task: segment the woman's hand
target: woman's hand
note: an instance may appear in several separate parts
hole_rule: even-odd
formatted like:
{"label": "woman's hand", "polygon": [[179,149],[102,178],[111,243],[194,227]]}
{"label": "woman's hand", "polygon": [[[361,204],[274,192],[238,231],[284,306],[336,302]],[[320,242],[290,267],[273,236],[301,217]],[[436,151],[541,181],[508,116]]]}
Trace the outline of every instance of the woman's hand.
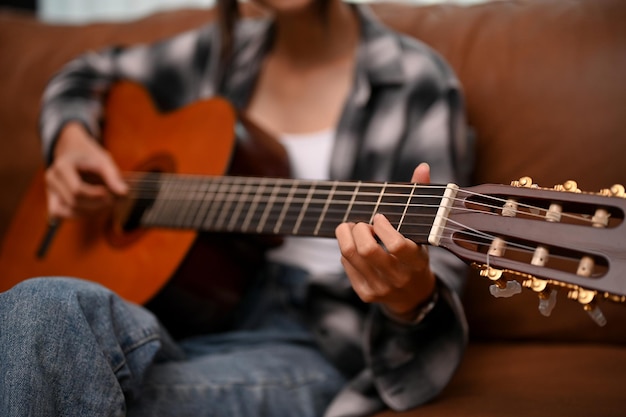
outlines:
{"label": "woman's hand", "polygon": [[[342,255],[342,263],[355,291],[364,302],[374,302],[382,304],[387,312],[402,320],[411,320],[415,314],[416,309],[432,295],[435,288],[435,278],[430,268],[427,249],[401,235],[382,214],[376,214],[372,225],[365,223],[343,223],[337,227],[336,234]],[[428,165],[424,163],[415,168],[411,182],[426,184],[430,183],[430,170]],[[377,243],[378,238],[382,244]]]}
{"label": "woman's hand", "polygon": [[70,122],[64,127],[59,136],[55,149],[53,162],[46,172],[46,179],[48,207],[48,212],[51,218],[66,218],[95,212],[111,206],[116,196],[125,195],[127,191],[127,186],[122,179],[120,172],[110,156],[88,133],[80,123]]}

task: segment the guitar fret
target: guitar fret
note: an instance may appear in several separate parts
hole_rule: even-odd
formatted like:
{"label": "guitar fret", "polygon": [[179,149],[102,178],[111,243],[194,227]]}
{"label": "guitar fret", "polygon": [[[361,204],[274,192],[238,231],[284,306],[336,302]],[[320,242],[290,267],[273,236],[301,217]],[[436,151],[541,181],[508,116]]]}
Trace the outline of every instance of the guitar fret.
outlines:
{"label": "guitar fret", "polygon": [[212,182],[201,178],[196,179],[197,186],[195,196],[195,203],[196,209],[193,215],[189,220],[189,224],[195,229],[199,229],[202,223],[212,199],[208,198],[208,193],[210,189]]}
{"label": "guitar fret", "polygon": [[184,197],[181,201],[182,209],[177,216],[176,223],[182,227],[188,227],[191,225],[199,206],[200,202],[198,198],[198,180],[194,178],[187,181],[183,181],[183,184],[178,184],[184,192]]}
{"label": "guitar fret", "polygon": [[309,236],[317,236],[316,231],[325,206],[328,204],[328,196],[330,193],[333,186],[333,182],[327,181],[316,181],[313,183],[307,183],[306,187],[313,187],[302,201],[306,204],[302,218],[301,218],[297,234]]}
{"label": "guitar fret", "polygon": [[337,186],[337,182],[335,181],[332,186],[331,190],[329,194],[321,214],[317,223],[313,234],[316,236],[318,235],[321,227],[328,211],[329,207],[335,193],[336,188]]}
{"label": "guitar fret", "polygon": [[240,178],[234,177],[232,182],[224,195],[225,199],[224,203],[220,211],[216,224],[217,229],[223,231],[227,228],[229,214],[232,215],[232,208],[234,204],[237,199],[235,196],[239,193],[242,187],[241,183],[242,179]]}
{"label": "guitar fret", "polygon": [[250,189],[254,187],[250,184],[253,179],[249,178],[251,179],[244,180],[244,185],[241,192],[237,196],[233,195],[232,198],[237,201],[235,208],[232,213],[227,228],[228,232],[234,230],[237,225],[237,221],[240,215],[247,203]]}
{"label": "guitar fret", "polygon": [[219,179],[211,182],[208,188],[207,192],[205,196],[205,201],[204,207],[206,207],[205,212],[200,215],[201,222],[200,224],[202,229],[209,230],[209,225],[211,224],[215,214],[218,210],[219,202],[217,199],[217,195],[219,190],[222,185]]}
{"label": "guitar fret", "polygon": [[357,196],[362,183],[361,181],[358,181],[356,186],[352,194],[352,197],[347,208],[344,216],[342,222],[346,222],[348,219]]}
{"label": "guitar fret", "polygon": [[307,194],[303,205],[301,209],[297,220],[292,232],[294,234],[298,234],[299,230],[306,211],[311,201],[313,195],[315,191],[315,186],[316,185],[312,184]]}
{"label": "guitar fret", "polygon": [[260,220],[257,225],[256,231],[259,233],[264,232],[266,223],[273,209],[276,200],[280,190],[282,186],[283,180],[278,179],[276,184],[272,187],[272,191],[269,198],[264,211],[263,212]]}
{"label": "guitar fret", "polygon": [[214,230],[215,225],[215,221],[219,215],[221,207],[223,206],[224,200],[229,187],[225,180],[221,179],[216,182],[215,193],[213,196],[214,201],[211,205],[211,207],[205,218],[203,226],[204,230]]}
{"label": "guitar fret", "polygon": [[333,237],[335,236],[334,232],[337,226],[347,218],[349,204],[354,198],[355,185],[351,183],[335,182],[333,185],[333,189],[332,198],[328,198],[326,202],[325,212],[323,217],[319,223],[319,228],[316,232],[317,236]]}
{"label": "guitar fret", "polygon": [[371,224],[373,223],[373,219],[375,215],[378,211],[381,201],[384,195],[385,189],[387,185],[386,181],[383,185],[379,194],[378,201],[377,199],[376,204],[372,212],[369,223]]}
{"label": "guitar fret", "polygon": [[175,208],[172,219],[172,224],[176,227],[182,228],[186,226],[185,222],[185,218],[190,209],[191,202],[189,194],[192,184],[190,181],[185,181],[181,179],[173,179],[172,182],[176,190]]}
{"label": "guitar fret", "polygon": [[406,214],[410,205],[411,200],[414,194],[417,184],[413,184],[413,186],[405,204],[403,212],[401,217],[396,228],[397,231],[400,232],[400,229],[403,223],[406,216]]}
{"label": "guitar fret", "polygon": [[257,209],[263,200],[263,194],[266,187],[265,184],[267,180],[265,179],[261,179],[259,184],[257,184],[256,191],[254,197],[252,198],[251,205],[245,218],[241,228],[242,232],[247,232],[248,228],[255,216]]}
{"label": "guitar fret", "polygon": [[285,201],[284,205],[274,228],[274,233],[280,234],[281,229],[292,202],[294,194],[295,194],[298,188],[298,184],[299,184],[298,180],[294,180],[291,186],[288,194]]}
{"label": "guitar fret", "polygon": [[[436,189],[431,187],[417,186],[410,193],[410,201],[406,202],[398,201],[398,207],[408,204],[414,213],[409,213],[407,210],[403,209],[397,220],[398,224],[402,218],[402,234],[409,237],[414,236],[419,236],[421,241],[426,242],[426,237],[430,232],[439,207],[444,189]],[[414,200],[419,198],[419,204],[413,203]],[[405,217],[402,217],[404,212],[406,212]]]}
{"label": "guitar fret", "polygon": [[[390,223],[398,230],[400,226],[400,224],[405,222],[407,206],[407,196],[411,196],[414,189],[414,186],[405,185],[398,187],[394,187],[392,186],[386,198],[384,198],[383,203],[386,208],[385,214]],[[415,222],[420,223],[419,219],[413,218],[411,219]]]}
{"label": "guitar fret", "polygon": [[358,193],[355,193],[355,197],[351,204],[348,221],[355,222],[366,222],[371,224],[376,208],[381,197],[380,188],[379,184],[367,183],[362,183],[359,188]]}
{"label": "guitar fret", "polygon": [[204,219],[213,201],[210,191],[214,184],[214,182],[202,181],[198,193],[198,198],[200,201],[198,208],[194,217],[191,221],[191,223],[195,229],[200,229],[204,221]]}

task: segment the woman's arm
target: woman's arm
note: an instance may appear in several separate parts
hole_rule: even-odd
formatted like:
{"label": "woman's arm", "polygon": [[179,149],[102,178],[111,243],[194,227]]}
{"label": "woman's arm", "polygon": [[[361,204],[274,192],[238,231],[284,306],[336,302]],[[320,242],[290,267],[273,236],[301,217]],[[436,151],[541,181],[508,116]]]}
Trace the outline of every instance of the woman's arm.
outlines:
{"label": "woman's arm", "polygon": [[[426,313],[415,322],[396,320],[381,308],[373,308],[366,329],[366,360],[372,371],[377,390],[387,405],[396,410],[408,409],[431,400],[446,386],[461,360],[467,341],[467,325],[458,292],[462,287],[467,273],[465,264],[441,248],[430,247],[429,252],[429,271],[436,276],[435,296],[431,305],[421,303],[419,307],[426,307]],[[400,153],[404,159],[416,158],[428,161],[431,166],[431,177],[435,183],[455,182],[466,185],[471,161],[471,146],[466,135],[461,93],[454,78],[450,76],[450,82],[442,85],[436,99],[429,104],[426,110],[420,109],[420,117],[410,120],[407,127],[408,136]],[[418,82],[412,94],[419,94],[420,87]]]}
{"label": "woman's arm", "polygon": [[[117,195],[126,194],[126,187],[115,163],[97,141],[100,136],[100,126],[104,118],[104,102],[112,84],[119,80],[133,81],[141,84],[149,91],[157,107],[163,110],[175,109],[197,97],[210,53],[211,25],[150,45],[140,45],[126,48],[112,47],[96,52],[87,53],[70,62],[53,77],[44,93],[40,118],[41,137],[44,154],[48,167],[46,177],[49,215],[53,218],[62,217],[71,217],[96,211],[109,206]],[[101,178],[101,183],[89,183],[83,179],[85,173]]]}
{"label": "woman's arm", "polygon": [[104,100],[113,82],[120,80],[133,81],[142,84],[149,91],[158,107],[163,110],[170,110],[181,106],[198,97],[203,79],[211,54],[214,26],[208,25],[197,30],[186,32],[171,38],[152,44],[127,47],[111,47],[95,52],[85,53],[67,64],[52,78],[44,92],[40,117],[40,131],[44,154],[47,164],[51,163],[54,156],[53,150],[60,133],[65,124],[72,121],[82,124],[91,137],[98,138],[103,117]]}

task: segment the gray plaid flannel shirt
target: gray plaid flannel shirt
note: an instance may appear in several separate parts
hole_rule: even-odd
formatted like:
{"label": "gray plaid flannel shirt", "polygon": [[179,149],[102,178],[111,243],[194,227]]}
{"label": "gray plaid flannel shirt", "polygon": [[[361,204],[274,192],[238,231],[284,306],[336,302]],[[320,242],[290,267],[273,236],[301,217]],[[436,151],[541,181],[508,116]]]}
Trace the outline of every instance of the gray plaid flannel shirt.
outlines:
{"label": "gray plaid flannel shirt", "polygon": [[[353,87],[346,102],[336,133],[336,143],[331,164],[331,178],[342,180],[408,181],[416,164],[422,161],[430,162],[432,183],[466,183],[471,165],[471,145],[465,132],[462,97],[458,81],[445,62],[427,46],[384,27],[365,6],[354,6],[361,23],[361,34]],[[434,398],[447,384],[461,360],[467,341],[467,327],[458,294],[465,278],[465,267],[455,257],[439,248],[430,248],[431,265],[438,278],[439,297],[434,309],[418,324],[409,326],[392,322],[375,306],[363,306],[350,290],[347,278],[311,291],[312,303],[309,320],[322,348],[351,379],[327,410],[326,417],[370,415],[386,406],[398,410],[413,408]],[[220,67],[218,26],[211,24],[150,45],[112,48],[82,55],[67,65],[51,80],[44,94],[40,122],[43,150],[49,163],[58,131],[69,120],[81,121],[97,138],[102,117],[102,99],[111,83],[123,79],[139,82],[148,89],[160,110],[167,111],[213,95],[225,96],[240,110],[246,107],[272,38],[273,26],[269,20],[240,21],[236,33],[233,59],[227,70]],[[338,318],[345,318],[343,325],[337,327]],[[345,325],[349,320],[353,328],[346,330]]]}

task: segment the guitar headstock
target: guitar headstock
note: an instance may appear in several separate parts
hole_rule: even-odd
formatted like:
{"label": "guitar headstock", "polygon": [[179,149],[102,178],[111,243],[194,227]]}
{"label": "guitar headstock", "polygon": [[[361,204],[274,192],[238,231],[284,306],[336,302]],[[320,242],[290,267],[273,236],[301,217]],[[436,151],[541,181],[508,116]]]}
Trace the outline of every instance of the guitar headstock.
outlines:
{"label": "guitar headstock", "polygon": [[600,300],[626,303],[626,192],[622,184],[594,193],[582,192],[573,180],[550,188],[539,187],[527,176],[506,186],[488,184],[458,190],[451,204],[440,244],[479,270],[481,275],[492,281],[490,292],[496,297],[507,297],[528,289],[537,293],[539,300],[539,311],[548,316],[555,305],[557,293],[564,292],[568,298],[579,302],[597,324],[604,325],[606,320],[599,307]]}

